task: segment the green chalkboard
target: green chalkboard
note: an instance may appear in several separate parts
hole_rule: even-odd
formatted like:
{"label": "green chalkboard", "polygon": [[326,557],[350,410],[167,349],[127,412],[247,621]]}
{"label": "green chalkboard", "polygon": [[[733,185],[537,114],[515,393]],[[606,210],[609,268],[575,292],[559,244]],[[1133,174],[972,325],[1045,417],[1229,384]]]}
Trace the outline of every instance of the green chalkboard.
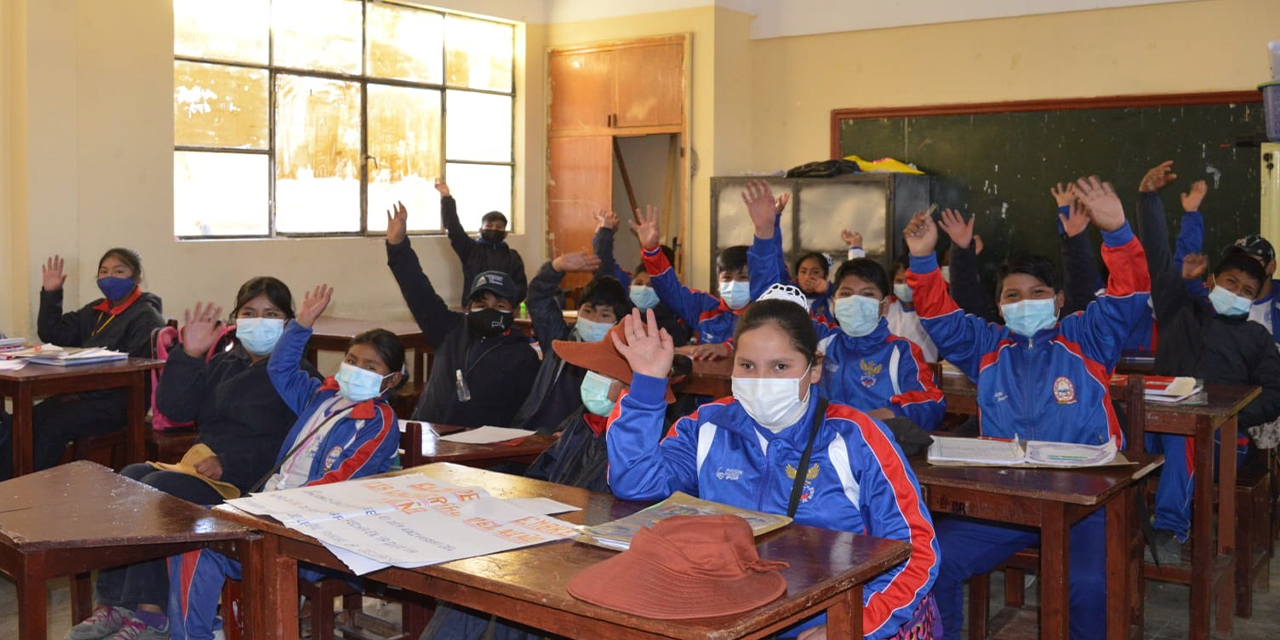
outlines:
{"label": "green chalkboard", "polygon": [[[993,112],[948,113],[948,108],[903,110],[904,115],[892,115],[892,110],[841,110],[832,113],[833,151],[874,159],[888,156],[913,164],[934,177],[931,198],[940,208],[953,207],[978,216],[975,228],[987,247],[981,261],[987,274],[1012,248],[1025,249],[1058,259],[1059,246],[1053,222],[1056,206],[1048,190],[1057,182],[1093,173],[1115,183],[1132,221],[1139,180],[1149,167],[1171,159],[1179,179],[1163,193],[1173,235],[1182,212],[1177,193],[1198,178],[1208,180],[1209,193],[1202,208],[1206,227],[1205,249],[1214,257],[1219,247],[1259,229],[1260,160],[1258,147],[1237,147],[1238,139],[1254,137],[1265,129],[1262,106],[1254,93],[1186,96],[1145,96],[1129,105],[1120,99],[1057,102],[987,104]],[[973,105],[958,105],[956,111],[974,111]],[[1182,104],[1178,102],[1212,102],[1208,104]]]}

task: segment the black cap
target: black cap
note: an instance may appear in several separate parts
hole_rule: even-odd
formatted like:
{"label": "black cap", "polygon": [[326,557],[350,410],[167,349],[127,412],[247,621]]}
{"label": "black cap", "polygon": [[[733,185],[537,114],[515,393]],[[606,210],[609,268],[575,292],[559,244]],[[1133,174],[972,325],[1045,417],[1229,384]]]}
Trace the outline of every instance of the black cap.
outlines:
{"label": "black cap", "polygon": [[477,296],[486,291],[491,292],[499,298],[514,302],[516,297],[516,289],[511,277],[507,274],[500,271],[492,270],[479,273],[473,281],[470,293],[470,299],[474,300]]}
{"label": "black cap", "polygon": [[1223,257],[1234,252],[1241,252],[1258,259],[1266,266],[1275,259],[1275,251],[1271,243],[1259,235],[1254,234],[1238,239],[1234,244],[1227,247],[1223,250]]}

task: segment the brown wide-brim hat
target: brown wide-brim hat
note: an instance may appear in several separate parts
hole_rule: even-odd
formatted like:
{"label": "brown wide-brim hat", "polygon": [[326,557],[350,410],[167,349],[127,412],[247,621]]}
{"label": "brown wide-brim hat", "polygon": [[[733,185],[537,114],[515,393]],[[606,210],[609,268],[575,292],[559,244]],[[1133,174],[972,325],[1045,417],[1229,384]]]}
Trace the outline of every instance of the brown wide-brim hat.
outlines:
{"label": "brown wide-brim hat", "polygon": [[[599,342],[589,342],[557,340],[553,341],[553,349],[565,362],[613,379],[619,380],[629,386],[633,378],[633,372],[625,358],[618,352],[610,336],[616,335],[623,344],[627,344],[622,322],[618,322]],[[668,381],[665,393],[665,401],[669,404],[676,400]]]}
{"label": "brown wide-brim hat", "polygon": [[640,530],[632,540],[628,550],[579,572],[567,584],[568,593],[581,600],[627,613],[654,619],[687,619],[723,616],[750,611],[774,600],[786,592],[786,581],[778,570],[787,566],[786,562],[772,562],[758,558],[751,526],[740,516],[719,515],[715,516],[671,516],[660,521],[653,527]]}

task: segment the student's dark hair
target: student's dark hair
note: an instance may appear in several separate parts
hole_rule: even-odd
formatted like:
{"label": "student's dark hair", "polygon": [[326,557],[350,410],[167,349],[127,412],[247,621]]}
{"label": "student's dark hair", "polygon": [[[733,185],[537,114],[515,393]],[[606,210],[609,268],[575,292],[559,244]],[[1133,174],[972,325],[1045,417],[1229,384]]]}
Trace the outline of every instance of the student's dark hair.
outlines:
{"label": "student's dark hair", "polygon": [[130,249],[121,247],[115,247],[106,251],[99,260],[98,267],[101,268],[103,262],[109,257],[114,257],[130,268],[133,273],[133,278],[137,283],[142,280],[143,275],[141,259],[138,253]]}
{"label": "student's dark hair", "polygon": [[238,316],[239,311],[249,302],[258,296],[265,295],[270,302],[284,313],[287,319],[291,319],[295,317],[293,306],[293,301],[290,289],[279,279],[269,276],[258,276],[246,281],[240,288],[237,294],[235,306],[231,313],[233,319]]}
{"label": "student's dark hair", "polygon": [[[367,344],[371,346],[391,373],[405,373],[405,350],[397,335],[385,329],[375,328],[356,335],[349,343],[348,348],[361,344]],[[402,375],[400,383],[393,388],[398,388],[407,381],[408,375]]]}
{"label": "student's dark hair", "polygon": [[801,265],[808,260],[815,260],[822,271],[824,279],[829,276],[831,264],[829,259],[825,254],[818,252],[808,252],[798,258],[794,263],[793,268],[793,272],[798,275]]}
{"label": "student's dark hair", "polygon": [[895,277],[900,272],[908,272],[910,267],[909,259],[906,255],[893,262],[892,276]]}
{"label": "student's dark hair", "polygon": [[630,299],[628,293],[617,279],[612,276],[602,275],[596,277],[587,284],[578,300],[579,306],[589,303],[594,307],[605,306],[611,306],[620,321],[624,315],[630,313]]}
{"label": "student's dark hair", "polygon": [[748,247],[744,245],[738,245],[723,249],[719,254],[716,261],[717,268],[717,272],[732,271],[737,271],[747,266],[747,257]]}
{"label": "student's dark hair", "polygon": [[734,336],[734,344],[740,344],[742,334],[769,324],[775,324],[788,335],[793,347],[807,358],[809,364],[815,364],[817,356],[817,335],[808,311],[793,301],[778,299],[767,299],[754,302],[738,321]]}
{"label": "student's dark hair", "polygon": [[1003,291],[1003,283],[1006,277],[1013,274],[1023,274],[1031,276],[1052,287],[1055,292],[1060,290],[1056,270],[1052,262],[1046,257],[1023,251],[1018,251],[1008,257],[998,268],[996,280],[996,297],[998,301]]}
{"label": "student's dark hair", "polygon": [[1254,279],[1259,292],[1262,286],[1267,280],[1265,269],[1258,260],[1241,251],[1235,251],[1223,256],[1213,273],[1216,278],[1228,270],[1237,270],[1242,272],[1248,277]]}
{"label": "student's dark hair", "polygon": [[888,296],[891,291],[889,278],[884,268],[877,262],[868,258],[856,258],[845,262],[839,267],[833,282],[837,290],[845,278],[849,276],[855,276],[876,286],[883,296]]}
{"label": "student's dark hair", "polygon": [[[668,263],[674,267],[675,265],[675,257],[673,249],[666,245],[660,245],[659,247],[661,251],[667,259]],[[637,266],[633,273],[640,273],[646,270],[643,259]]]}
{"label": "student's dark hair", "polygon": [[483,215],[481,220],[482,224],[493,222],[501,222],[504,226],[508,225],[508,220],[504,214],[498,211],[491,211]]}

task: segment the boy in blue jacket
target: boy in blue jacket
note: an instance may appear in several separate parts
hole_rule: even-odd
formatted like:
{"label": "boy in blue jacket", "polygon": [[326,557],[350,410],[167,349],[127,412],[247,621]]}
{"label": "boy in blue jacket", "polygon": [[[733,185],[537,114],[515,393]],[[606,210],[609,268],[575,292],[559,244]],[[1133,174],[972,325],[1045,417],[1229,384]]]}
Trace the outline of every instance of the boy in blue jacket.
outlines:
{"label": "boy in blue jacket", "polygon": [[[977,384],[982,436],[1099,444],[1114,438],[1119,446],[1124,440],[1109,395],[1109,375],[1133,326],[1149,311],[1150,288],[1144,252],[1125,220],[1123,209],[1111,186],[1093,177],[1076,181],[1079,198],[1104,236],[1103,257],[1111,271],[1106,292],[1085,310],[1058,320],[1063,301],[1050,261],[1039,256],[1014,256],[998,276],[1000,312],[1007,326],[1000,326],[963,313],[949,296],[935,260],[938,227],[925,213],[918,213],[904,232],[912,258],[908,278],[921,319],[942,356]],[[1036,542],[1036,532],[969,518],[951,517],[936,523],[943,559],[935,587],[947,639],[958,640],[963,620],[963,582],[973,575],[988,572],[1012,554]],[[1072,526],[1070,534],[1070,604],[1071,638],[1081,640],[1105,637],[1105,567],[1105,513],[1100,510]]]}
{"label": "boy in blue jacket", "polygon": [[[592,240],[593,251],[601,263],[596,272],[597,276],[606,275],[615,277],[628,292],[631,303],[642,312],[653,309],[661,327],[669,332],[678,348],[686,345],[690,340],[691,332],[673,311],[661,302],[642,261],[633,273],[622,268],[615,259],[614,252],[615,233],[619,222],[618,215],[611,211],[596,212],[597,228]],[[669,264],[674,264],[674,251],[666,245],[659,245]]]}

